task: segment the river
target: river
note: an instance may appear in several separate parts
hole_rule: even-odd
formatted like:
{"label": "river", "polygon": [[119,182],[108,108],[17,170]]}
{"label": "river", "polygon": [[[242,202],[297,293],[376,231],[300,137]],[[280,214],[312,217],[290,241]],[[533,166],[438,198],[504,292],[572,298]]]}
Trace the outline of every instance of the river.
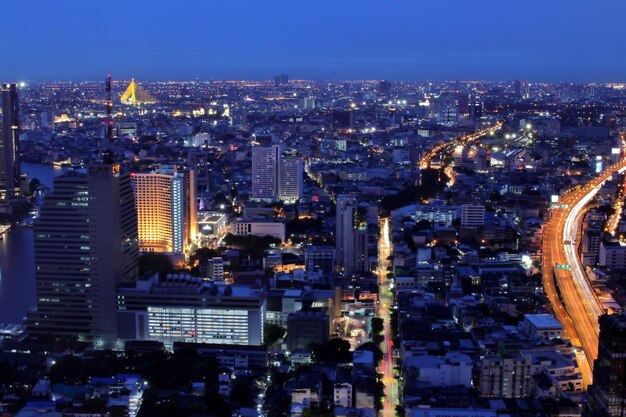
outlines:
{"label": "river", "polygon": [[[27,311],[35,306],[35,276],[34,253],[34,242],[33,229],[13,225],[0,242],[0,323],[20,324]],[[37,178],[44,185],[52,189],[54,177],[68,171],[69,168],[54,167],[50,165],[23,163],[21,168],[23,172],[27,172],[30,178]]]}

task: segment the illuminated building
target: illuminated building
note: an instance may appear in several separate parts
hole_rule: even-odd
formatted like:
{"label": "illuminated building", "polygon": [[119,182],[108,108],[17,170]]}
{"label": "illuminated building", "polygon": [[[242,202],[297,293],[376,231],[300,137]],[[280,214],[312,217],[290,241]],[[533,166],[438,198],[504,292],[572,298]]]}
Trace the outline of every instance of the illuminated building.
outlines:
{"label": "illuminated building", "polygon": [[173,165],[162,165],[153,172],[147,173],[133,173],[132,178],[136,201],[138,225],[139,246],[141,251],[160,252],[182,254],[188,251],[197,234],[197,220],[195,172],[191,170],[179,170]]}
{"label": "illuminated building", "polygon": [[189,276],[169,275],[165,281],[159,281],[158,276],[139,280],[132,285],[122,286],[118,289],[118,314],[120,325],[120,337],[124,339],[145,339],[161,341],[167,345],[177,342],[214,343],[233,345],[262,345],[266,298],[263,290],[241,285],[230,285],[206,282],[199,278]]}
{"label": "illuminated building", "polygon": [[599,320],[600,328],[598,354],[593,371],[593,385],[589,387],[586,404],[582,412],[582,417],[622,417],[626,415],[626,318],[623,314],[602,315]]}
{"label": "illuminated building", "polygon": [[89,166],[87,174],[74,171],[54,179],[54,191],[46,196],[45,202],[40,209],[40,217],[35,224],[35,254],[37,310],[28,316],[27,326],[30,335],[78,336],[97,342],[111,343],[117,336],[116,309],[116,284],[136,279],[138,268],[137,228],[134,199],[129,174],[122,172],[119,164],[100,164]]}
{"label": "illuminated building", "polygon": [[284,154],[280,156],[279,169],[279,176],[278,199],[286,203],[294,203],[301,199],[303,195],[303,163],[302,158],[298,155],[290,155]]}
{"label": "illuminated building", "polygon": [[302,198],[303,178],[303,162],[301,157],[296,154],[282,154],[282,145],[273,145],[269,146],[256,146],[252,148],[252,197],[257,200],[268,201],[280,200],[287,203],[293,203]]}
{"label": "illuminated building", "polygon": [[367,224],[364,213],[361,207],[357,206],[356,201],[352,196],[343,194],[337,196],[336,213],[336,260],[338,270],[347,274],[357,271],[366,271],[368,255],[367,246]]}
{"label": "illuminated building", "polygon": [[280,239],[281,241],[285,241],[286,235],[286,228],[285,224],[282,220],[276,219],[250,218],[244,217],[243,218],[239,218],[230,223],[230,231],[233,235],[240,236],[249,236],[251,235],[264,237],[268,235]]}
{"label": "illuminated building", "polygon": [[279,145],[273,145],[271,146],[256,146],[252,148],[252,196],[254,199],[271,201],[275,200],[278,193],[278,168],[281,150]]}
{"label": "illuminated building", "polygon": [[0,130],[0,197],[5,198],[9,198],[13,196],[17,187],[19,190],[20,182],[19,145],[19,103],[16,84],[3,84],[0,90],[2,95],[2,127]]}
{"label": "illuminated building", "polygon": [[198,214],[198,232],[202,237],[213,238],[220,236],[227,227],[227,217],[225,213],[210,211],[200,211]]}
{"label": "illuminated building", "polygon": [[602,241],[600,245],[598,265],[612,269],[622,270],[626,269],[626,244],[617,240],[615,241]]}

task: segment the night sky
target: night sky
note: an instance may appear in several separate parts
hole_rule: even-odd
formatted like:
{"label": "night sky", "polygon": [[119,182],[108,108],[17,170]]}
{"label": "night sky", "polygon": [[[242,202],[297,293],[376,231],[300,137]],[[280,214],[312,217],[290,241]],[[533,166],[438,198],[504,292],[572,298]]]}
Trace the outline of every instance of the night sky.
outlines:
{"label": "night sky", "polygon": [[141,80],[238,79],[268,79],[279,73],[287,73],[293,78],[320,79],[371,79],[414,80],[469,79],[551,81],[626,81],[626,1],[622,0],[401,0],[176,0],[0,0],[0,38],[2,42],[0,57],[0,80],[95,80],[110,72],[117,79],[137,78]]}

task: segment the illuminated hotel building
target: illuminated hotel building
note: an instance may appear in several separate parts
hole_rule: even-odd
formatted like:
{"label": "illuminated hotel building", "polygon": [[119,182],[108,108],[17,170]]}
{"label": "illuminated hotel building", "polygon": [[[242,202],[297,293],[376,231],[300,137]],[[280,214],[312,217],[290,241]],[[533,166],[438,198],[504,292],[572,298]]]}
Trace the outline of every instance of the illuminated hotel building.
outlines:
{"label": "illuminated hotel building", "polygon": [[27,330],[30,335],[76,336],[99,343],[111,344],[117,337],[116,308],[116,287],[119,283],[134,281],[138,273],[137,227],[134,200],[129,174],[123,172],[119,164],[99,164],[89,166],[87,174],[73,171],[54,179],[53,192],[47,194],[34,228],[37,309],[27,317]]}
{"label": "illuminated hotel building", "polygon": [[141,251],[162,252],[166,253],[183,254],[187,252],[197,235],[196,185],[195,174],[193,170],[179,170],[173,165],[162,165],[154,171],[149,173],[133,173],[132,177],[137,209],[139,245]]}
{"label": "illuminated hotel building", "polygon": [[175,342],[211,343],[239,345],[263,345],[263,325],[265,320],[266,298],[264,290],[242,285],[230,285],[204,281],[200,278],[183,275],[169,275],[165,281],[159,281],[158,277],[142,279],[118,289],[118,318],[120,325],[120,337],[124,339],[145,339],[161,341],[167,345],[171,345]]}

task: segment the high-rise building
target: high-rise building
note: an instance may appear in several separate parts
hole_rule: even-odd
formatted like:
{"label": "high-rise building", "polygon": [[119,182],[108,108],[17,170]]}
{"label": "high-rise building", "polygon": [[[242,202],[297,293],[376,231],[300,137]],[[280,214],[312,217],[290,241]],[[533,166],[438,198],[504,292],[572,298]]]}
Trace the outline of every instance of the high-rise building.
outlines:
{"label": "high-rise building", "polygon": [[195,171],[189,169],[185,170],[178,170],[174,165],[162,165],[152,172],[146,173],[133,173],[131,177],[135,195],[137,211],[139,246],[141,251],[161,252],[179,254],[186,253],[190,248],[197,235],[197,208]]}
{"label": "high-rise building", "polygon": [[87,173],[71,172],[54,179],[54,191],[48,194],[40,210],[40,217],[35,224],[35,253],[37,309],[28,319],[28,332],[34,335],[78,336],[99,343],[110,344],[117,336],[116,307],[116,286],[120,283],[136,280],[138,270],[137,220],[135,210],[135,202],[129,175],[123,172],[119,164],[103,164],[89,165]]}
{"label": "high-rise building", "polygon": [[9,84],[2,84],[0,91],[2,96],[2,127],[0,131],[0,198],[9,198],[13,196],[16,188],[20,188],[20,180],[21,176],[19,158],[19,134],[20,130],[19,117],[19,102],[16,84],[13,83]]}
{"label": "high-rise building", "polygon": [[600,327],[598,353],[593,370],[593,384],[588,388],[587,402],[582,412],[582,417],[626,417],[626,317],[620,313],[613,315],[604,315],[600,317],[599,322]]}
{"label": "high-rise building", "polygon": [[303,161],[300,155],[296,154],[284,154],[280,156],[279,171],[279,176],[278,199],[286,203],[294,203],[303,198]]}
{"label": "high-rise building", "polygon": [[274,200],[278,192],[278,167],[281,150],[279,145],[273,145],[269,146],[256,146],[252,148],[252,197],[261,200]]}
{"label": "high-rise building", "polygon": [[354,197],[349,195],[342,194],[337,196],[336,213],[336,232],[335,236],[336,244],[336,257],[337,269],[348,274],[354,272],[367,270],[368,251],[367,244],[367,223],[364,211],[358,205]]}
{"label": "high-rise building", "polygon": [[301,155],[282,153],[282,145],[273,145],[269,146],[256,146],[252,148],[252,197],[257,200],[272,201],[279,200],[291,204],[302,198],[303,180],[303,161]]}

